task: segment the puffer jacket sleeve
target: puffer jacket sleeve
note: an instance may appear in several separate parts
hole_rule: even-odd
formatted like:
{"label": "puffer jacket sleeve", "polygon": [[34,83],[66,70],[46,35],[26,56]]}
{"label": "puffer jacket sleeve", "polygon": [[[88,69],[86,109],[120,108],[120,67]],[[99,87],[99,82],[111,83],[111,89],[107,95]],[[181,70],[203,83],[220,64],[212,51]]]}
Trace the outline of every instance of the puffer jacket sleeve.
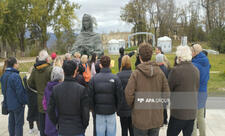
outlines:
{"label": "puffer jacket sleeve", "polygon": [[28,104],[28,99],[27,92],[26,92],[22,82],[21,76],[20,78],[19,74],[15,74],[14,76],[13,74],[13,81],[12,79],[15,88],[18,101],[23,105]]}
{"label": "puffer jacket sleeve", "polygon": [[128,105],[132,107],[133,107],[135,95],[136,87],[137,87],[136,84],[137,80],[136,82],[135,72],[134,71],[131,75],[131,76],[126,87],[125,92],[125,97]]}
{"label": "puffer jacket sleeve", "polygon": [[89,122],[89,101],[87,89],[86,87],[83,92],[82,90],[81,99],[81,107],[82,115],[81,113],[82,119],[83,124],[86,130],[87,126],[88,128]]}

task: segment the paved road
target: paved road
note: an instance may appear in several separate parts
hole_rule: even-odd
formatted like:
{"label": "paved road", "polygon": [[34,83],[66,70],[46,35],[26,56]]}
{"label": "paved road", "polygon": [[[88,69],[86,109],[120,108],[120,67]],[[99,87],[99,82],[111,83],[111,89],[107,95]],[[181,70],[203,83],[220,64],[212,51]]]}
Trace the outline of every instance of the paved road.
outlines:
{"label": "paved road", "polygon": [[[207,136],[225,136],[225,109],[216,110],[210,109],[207,110],[206,118],[206,122],[207,126],[206,125],[207,131]],[[9,136],[7,129],[8,121],[7,123],[8,119],[7,116],[1,115],[0,116],[0,136]],[[92,122],[92,118],[90,115],[91,119],[90,117],[89,127],[88,127],[86,132],[86,136],[92,136],[93,125]],[[24,130],[24,136],[38,136],[37,134],[33,134],[33,135],[28,134],[28,123],[29,122],[25,121]],[[119,119],[117,116],[117,136],[121,136],[121,131],[120,126]],[[161,128],[159,136],[166,136],[166,131],[167,127],[165,126]],[[2,100],[2,96],[0,96],[0,103]],[[0,110],[1,112],[1,108]],[[180,136],[182,136],[181,134]],[[27,112],[27,109],[26,110]],[[25,116],[26,118],[26,115]]]}

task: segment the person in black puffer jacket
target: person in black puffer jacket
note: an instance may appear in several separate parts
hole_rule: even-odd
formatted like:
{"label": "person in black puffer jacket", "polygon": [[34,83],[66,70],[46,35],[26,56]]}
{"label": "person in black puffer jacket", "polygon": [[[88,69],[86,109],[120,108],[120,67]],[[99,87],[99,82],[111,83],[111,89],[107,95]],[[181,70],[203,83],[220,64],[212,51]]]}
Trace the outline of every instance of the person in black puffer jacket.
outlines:
{"label": "person in black puffer jacket", "polygon": [[131,61],[129,56],[128,55],[124,55],[122,59],[122,63],[120,71],[117,75],[120,79],[123,87],[121,99],[121,102],[119,106],[118,112],[117,112],[120,117],[120,121],[122,129],[122,136],[128,136],[128,131],[129,129],[130,136],[134,136],[133,131],[131,115],[131,109],[129,105],[127,104],[124,93],[126,86],[130,77],[132,73],[131,66]]}
{"label": "person in black puffer jacket", "polygon": [[97,135],[101,135],[112,136],[116,136],[116,117],[115,113],[121,100],[119,99],[121,98],[122,86],[121,82],[118,76],[112,74],[110,68],[110,57],[106,56],[102,56],[100,61],[101,65],[101,71],[92,78],[89,84],[89,88],[90,88],[89,92],[91,101],[92,109],[96,115],[96,129]]}

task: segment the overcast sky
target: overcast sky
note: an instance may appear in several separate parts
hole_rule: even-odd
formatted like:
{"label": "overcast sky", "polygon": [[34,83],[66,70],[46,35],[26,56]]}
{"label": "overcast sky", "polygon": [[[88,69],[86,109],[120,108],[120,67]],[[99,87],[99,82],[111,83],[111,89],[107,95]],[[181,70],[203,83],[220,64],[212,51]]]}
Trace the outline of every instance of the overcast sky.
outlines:
{"label": "overcast sky", "polygon": [[[124,7],[125,4],[129,2],[129,0],[69,0],[72,2],[79,3],[81,6],[80,10],[78,10],[75,12],[77,15],[80,21],[82,20],[82,17],[84,13],[90,14],[96,18],[98,26],[96,30],[95,31],[99,33],[107,33],[111,31],[116,31],[118,30],[122,32],[126,32],[131,30],[132,26],[132,25],[126,23],[121,20],[120,17],[121,7]],[[185,3],[189,0],[175,0],[177,1],[176,3],[180,6],[181,3]],[[80,29],[81,26],[80,26],[76,29]]]}

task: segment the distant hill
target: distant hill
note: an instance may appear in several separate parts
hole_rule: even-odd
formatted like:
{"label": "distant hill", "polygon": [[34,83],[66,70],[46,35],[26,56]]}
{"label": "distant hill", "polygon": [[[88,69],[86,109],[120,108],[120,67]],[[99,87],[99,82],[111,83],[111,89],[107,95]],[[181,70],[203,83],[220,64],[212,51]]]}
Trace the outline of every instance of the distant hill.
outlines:
{"label": "distant hill", "polygon": [[[53,33],[47,33],[49,34],[49,38],[47,42],[47,47],[50,48],[56,43],[57,39],[55,34]],[[28,30],[25,34],[25,38],[30,38],[30,33]],[[75,33],[74,33],[75,36],[79,35]]]}
{"label": "distant hill", "polygon": [[54,33],[49,33],[49,38],[47,42],[47,47],[50,48],[56,43],[57,39]]}

